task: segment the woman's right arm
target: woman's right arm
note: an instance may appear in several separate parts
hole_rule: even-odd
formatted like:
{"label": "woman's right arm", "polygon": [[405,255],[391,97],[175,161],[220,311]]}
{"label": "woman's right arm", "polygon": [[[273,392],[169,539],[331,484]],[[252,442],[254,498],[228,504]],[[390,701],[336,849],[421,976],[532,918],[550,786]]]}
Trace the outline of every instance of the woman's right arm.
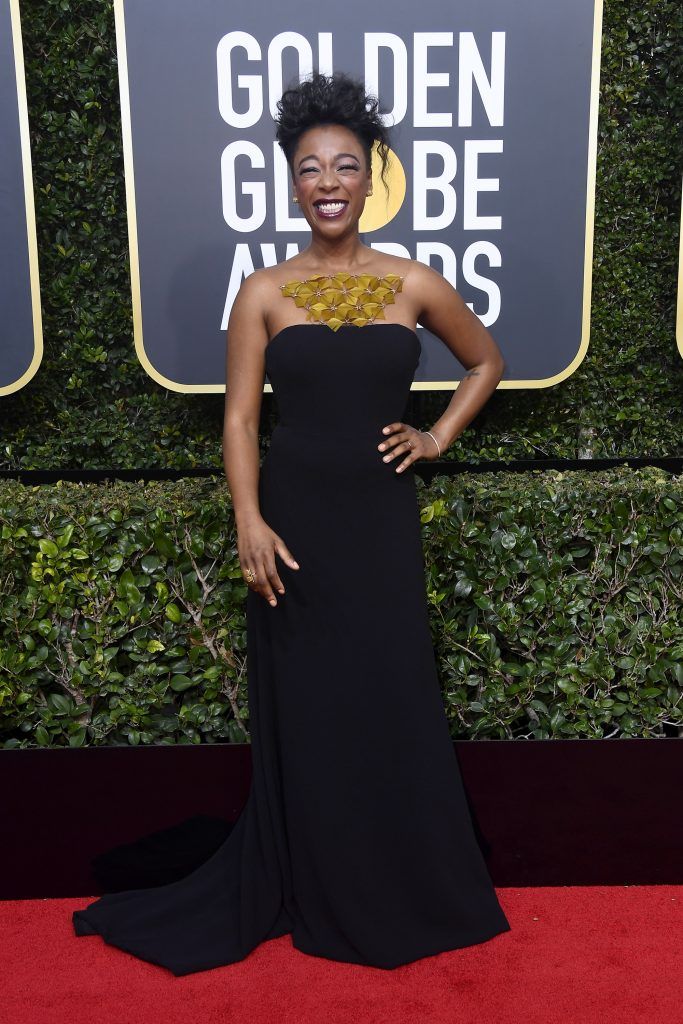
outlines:
{"label": "woman's right arm", "polygon": [[228,324],[226,344],[226,388],[223,433],[223,462],[238,529],[260,515],[258,500],[259,450],[258,434],[265,368],[265,350],[268,340],[267,331],[262,312],[265,306],[263,293],[264,285],[257,271],[243,282],[233,303]]}
{"label": "woman's right arm", "polygon": [[267,306],[268,281],[257,271],[244,281],[234,301],[228,322],[226,362],[226,386],[223,437],[223,463],[234,510],[238,537],[238,555],[243,572],[250,568],[256,576],[256,583],[249,585],[263,595],[272,606],[278,604],[272,589],[285,593],[275,562],[275,551],[293,568],[299,568],[283,541],[262,519],[258,498],[259,458],[258,432],[265,371],[265,353],[268,337],[263,311]]}

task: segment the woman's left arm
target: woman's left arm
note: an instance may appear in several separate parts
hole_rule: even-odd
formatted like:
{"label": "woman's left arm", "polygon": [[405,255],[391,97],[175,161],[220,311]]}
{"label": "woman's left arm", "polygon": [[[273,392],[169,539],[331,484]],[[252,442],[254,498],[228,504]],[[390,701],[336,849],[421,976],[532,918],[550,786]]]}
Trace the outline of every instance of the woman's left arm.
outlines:
{"label": "woman's left arm", "polygon": [[496,388],[503,375],[505,364],[501,351],[488,331],[449,282],[438,271],[416,262],[409,275],[410,293],[416,296],[417,319],[420,324],[443,341],[465,368],[466,372],[443,413],[430,429],[438,439],[442,454],[465,429],[483,407]]}

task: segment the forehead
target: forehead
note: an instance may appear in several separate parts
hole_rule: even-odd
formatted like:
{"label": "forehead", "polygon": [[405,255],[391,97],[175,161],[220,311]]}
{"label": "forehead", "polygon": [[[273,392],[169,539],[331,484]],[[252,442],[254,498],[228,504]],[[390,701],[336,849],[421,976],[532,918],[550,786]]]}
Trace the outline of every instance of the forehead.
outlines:
{"label": "forehead", "polygon": [[296,147],[295,156],[300,159],[307,154],[311,154],[333,156],[342,151],[356,154],[362,159],[363,151],[362,144],[354,132],[342,125],[330,124],[312,126],[300,136]]}

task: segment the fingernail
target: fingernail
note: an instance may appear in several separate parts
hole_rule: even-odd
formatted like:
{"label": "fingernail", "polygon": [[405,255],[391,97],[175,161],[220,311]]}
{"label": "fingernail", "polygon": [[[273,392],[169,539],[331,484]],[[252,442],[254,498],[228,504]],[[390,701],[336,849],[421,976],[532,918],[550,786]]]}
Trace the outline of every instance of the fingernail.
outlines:
{"label": "fingernail", "polygon": [[386,427],[384,429],[383,427],[383,432],[386,433],[390,430],[388,429],[390,428]]}
{"label": "fingernail", "polygon": [[294,567],[298,568],[300,567],[299,564],[295,561],[294,560],[293,565]]}

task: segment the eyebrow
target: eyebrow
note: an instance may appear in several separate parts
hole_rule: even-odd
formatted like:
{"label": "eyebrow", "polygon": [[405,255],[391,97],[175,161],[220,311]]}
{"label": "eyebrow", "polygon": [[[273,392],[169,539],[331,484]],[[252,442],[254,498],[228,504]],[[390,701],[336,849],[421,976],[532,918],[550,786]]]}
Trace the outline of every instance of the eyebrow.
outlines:
{"label": "eyebrow", "polygon": [[[360,162],[358,157],[353,154],[349,153],[340,153],[335,156],[335,160],[344,157],[350,157],[358,162]],[[307,156],[300,159],[297,166],[300,167],[302,163],[309,159],[319,159],[315,154],[311,154]]]}

